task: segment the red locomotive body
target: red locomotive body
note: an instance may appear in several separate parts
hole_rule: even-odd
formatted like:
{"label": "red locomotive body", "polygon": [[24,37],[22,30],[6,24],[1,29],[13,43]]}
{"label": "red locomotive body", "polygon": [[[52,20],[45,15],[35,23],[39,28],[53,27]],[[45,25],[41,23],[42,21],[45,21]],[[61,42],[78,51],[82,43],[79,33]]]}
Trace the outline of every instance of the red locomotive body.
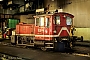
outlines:
{"label": "red locomotive body", "polygon": [[[73,20],[74,16],[68,13],[60,12],[59,13],[49,14],[38,15],[34,16],[35,20],[35,24],[20,24],[16,25],[16,34],[15,36],[12,36],[11,40],[15,42],[13,42],[11,43],[16,43],[18,45],[33,46],[35,47],[35,46],[39,47],[43,50],[49,49],[51,48],[56,49],[60,49],[60,50],[68,48],[72,48],[73,44],[75,41],[75,40],[72,35],[74,34],[71,33],[72,29],[71,31],[73,24]],[[14,37],[15,39],[13,39]],[[16,38],[15,37],[16,35]]]}
{"label": "red locomotive body", "polygon": [[34,34],[34,24],[25,24],[21,23],[23,24],[17,24],[16,27],[16,34],[19,35],[17,34],[22,35],[29,35]]}

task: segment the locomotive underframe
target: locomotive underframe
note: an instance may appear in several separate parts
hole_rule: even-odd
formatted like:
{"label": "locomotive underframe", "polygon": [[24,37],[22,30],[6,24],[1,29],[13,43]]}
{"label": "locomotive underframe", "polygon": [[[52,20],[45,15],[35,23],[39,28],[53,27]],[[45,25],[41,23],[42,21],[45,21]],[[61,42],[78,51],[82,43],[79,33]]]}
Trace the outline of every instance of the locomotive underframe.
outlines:
{"label": "locomotive underframe", "polygon": [[71,49],[73,47],[75,40],[74,41],[73,37],[53,37],[53,40],[47,41],[49,40],[35,40],[35,36],[24,36],[16,35],[11,37],[13,38],[10,40],[12,40],[11,43],[13,44],[25,46],[29,46],[36,47],[40,48],[45,51],[45,50],[49,49],[53,49],[57,50],[58,49],[63,49],[61,48],[66,49]]}

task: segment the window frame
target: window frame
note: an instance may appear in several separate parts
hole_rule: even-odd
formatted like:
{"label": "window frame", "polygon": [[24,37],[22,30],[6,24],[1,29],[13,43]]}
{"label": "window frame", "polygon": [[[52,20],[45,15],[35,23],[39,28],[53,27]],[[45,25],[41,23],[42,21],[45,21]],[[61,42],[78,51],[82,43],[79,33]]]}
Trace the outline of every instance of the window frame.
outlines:
{"label": "window frame", "polygon": [[[42,16],[41,17],[36,17],[36,26],[42,26],[43,28],[44,24],[46,24],[44,22],[45,21],[45,18]],[[40,18],[42,18],[43,17],[43,23],[42,22]],[[38,18],[38,21],[37,21],[37,18]],[[38,23],[37,23],[38,22]],[[43,24],[43,25],[42,25]]]}
{"label": "window frame", "polygon": [[[67,25],[72,25],[73,24],[73,19],[70,16],[66,16],[66,23]],[[67,19],[67,18],[69,18]],[[69,19],[69,20],[68,20]]]}
{"label": "window frame", "polygon": [[[54,23],[55,25],[60,25],[61,23],[60,15],[56,15],[54,16]],[[57,17],[59,17],[57,18]],[[59,18],[59,19],[58,18]],[[59,22],[59,23],[58,23]]]}
{"label": "window frame", "polygon": [[[45,17],[45,27],[49,28],[50,26],[50,18],[49,17]],[[47,22],[46,20],[47,18]]]}

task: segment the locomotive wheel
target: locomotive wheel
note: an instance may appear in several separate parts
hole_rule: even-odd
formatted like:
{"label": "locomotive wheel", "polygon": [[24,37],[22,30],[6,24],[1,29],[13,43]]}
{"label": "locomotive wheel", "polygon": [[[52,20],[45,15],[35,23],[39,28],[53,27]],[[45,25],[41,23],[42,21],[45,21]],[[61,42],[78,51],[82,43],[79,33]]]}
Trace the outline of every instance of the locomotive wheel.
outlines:
{"label": "locomotive wheel", "polygon": [[47,51],[47,48],[43,47],[41,47],[41,50],[46,51]]}
{"label": "locomotive wheel", "polygon": [[71,41],[70,43],[70,47],[72,50],[73,45]]}

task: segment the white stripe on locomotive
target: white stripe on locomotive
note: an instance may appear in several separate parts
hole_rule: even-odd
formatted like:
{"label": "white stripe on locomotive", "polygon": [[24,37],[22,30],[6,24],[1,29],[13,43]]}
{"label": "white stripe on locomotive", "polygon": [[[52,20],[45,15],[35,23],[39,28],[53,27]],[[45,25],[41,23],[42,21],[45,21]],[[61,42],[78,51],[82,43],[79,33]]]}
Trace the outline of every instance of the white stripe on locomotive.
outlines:
{"label": "white stripe on locomotive", "polygon": [[57,34],[59,35],[34,35],[37,37],[58,37],[64,29],[65,30],[66,30],[69,35],[70,35],[69,31],[68,31],[67,27],[62,27],[59,33]]}

